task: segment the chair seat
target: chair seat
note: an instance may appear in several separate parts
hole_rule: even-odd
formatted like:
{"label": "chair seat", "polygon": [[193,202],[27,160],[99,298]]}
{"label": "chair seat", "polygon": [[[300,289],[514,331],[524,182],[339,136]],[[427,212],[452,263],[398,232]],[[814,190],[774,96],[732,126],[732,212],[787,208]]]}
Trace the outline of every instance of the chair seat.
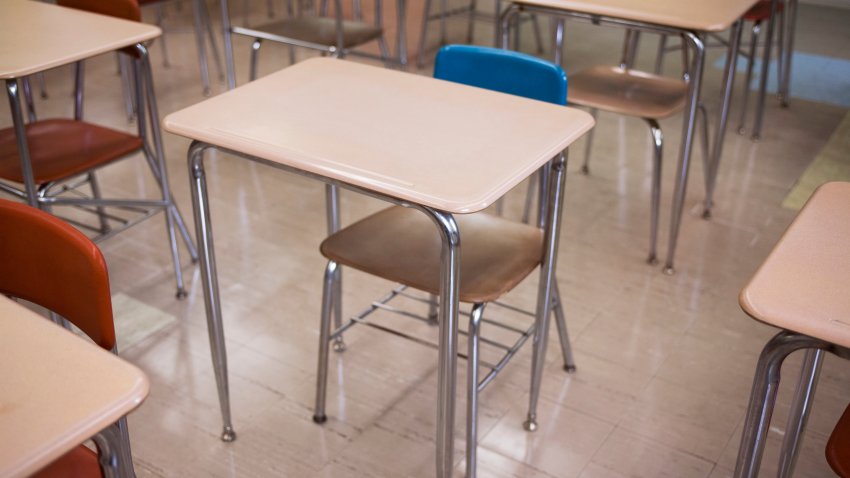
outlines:
{"label": "chair seat", "polygon": [[[325,257],[355,269],[434,294],[439,294],[441,239],[436,226],[422,212],[402,207],[391,207],[368,217],[328,237],[321,245],[320,250]],[[461,253],[459,299],[463,302],[479,303],[495,300],[513,288],[538,266],[542,257],[543,231],[535,227],[485,214],[455,215],[462,238],[460,249]]]}
{"label": "chair seat", "polygon": [[574,104],[641,118],[661,119],[671,116],[684,108],[686,101],[688,85],[684,81],[660,76],[639,71],[606,66],[596,66],[568,77],[568,102]]}
{"label": "chair seat", "polygon": [[31,478],[98,478],[103,476],[96,453],[83,445],[79,445],[38,472],[34,474]]}
{"label": "chair seat", "polygon": [[[234,32],[254,37],[284,42],[288,39],[329,47],[337,44],[336,23],[335,18],[310,16],[308,17],[287,19],[266,24],[254,28],[234,27]],[[382,35],[382,28],[366,23],[358,21],[344,20],[343,25],[343,39],[345,48],[351,48],[378,38]]]}
{"label": "chair seat", "polygon": [[[51,119],[27,124],[26,131],[35,181],[38,184],[64,179],[121,158],[142,148],[142,139],[136,136],[84,122],[67,119]],[[23,181],[15,133],[13,128],[0,129],[0,178],[22,183]]]}

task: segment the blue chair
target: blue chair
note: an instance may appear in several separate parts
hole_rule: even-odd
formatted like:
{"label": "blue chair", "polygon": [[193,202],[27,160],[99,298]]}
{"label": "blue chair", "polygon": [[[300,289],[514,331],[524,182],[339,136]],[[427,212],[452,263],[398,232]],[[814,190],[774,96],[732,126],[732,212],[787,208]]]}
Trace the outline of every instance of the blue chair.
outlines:
{"label": "blue chair", "polygon": [[[475,476],[477,436],[476,422],[478,394],[527,340],[535,336],[529,409],[525,428],[530,431],[536,430],[536,410],[544,360],[548,318],[526,313],[532,322],[527,329],[512,328],[518,339],[510,345],[498,344],[505,355],[493,365],[482,363],[491,370],[479,381],[479,342],[494,344],[490,340],[479,338],[482,321],[491,326],[492,318],[482,319],[485,305],[501,306],[496,300],[514,288],[543,262],[544,238],[541,219],[533,226],[484,213],[454,216],[462,233],[464,252],[461,256],[459,302],[472,304],[468,330],[460,333],[468,335],[467,476]],[[339,340],[342,332],[355,323],[365,323],[386,331],[385,326],[365,321],[368,314],[377,309],[387,310],[386,299],[335,330],[331,331],[331,319],[340,314],[336,288],[339,267],[343,265],[401,284],[390,296],[408,296],[402,289],[406,287],[430,293],[431,300],[419,299],[435,309],[434,296],[439,293],[440,241],[437,230],[426,216],[414,209],[394,206],[374,214],[332,234],[320,246],[322,254],[329,259],[324,279],[316,402],[313,419],[318,423],[324,422],[329,345]],[[438,52],[435,74],[437,78],[565,105],[567,78],[560,67],[524,54],[503,50],[471,46],[446,46]],[[575,370],[557,284],[547,283],[541,278],[540,288],[551,287],[553,292],[553,309],[566,369],[569,373]],[[413,313],[403,311],[402,316],[412,317]],[[429,317],[415,316],[427,322]],[[394,330],[395,335],[407,335]]]}

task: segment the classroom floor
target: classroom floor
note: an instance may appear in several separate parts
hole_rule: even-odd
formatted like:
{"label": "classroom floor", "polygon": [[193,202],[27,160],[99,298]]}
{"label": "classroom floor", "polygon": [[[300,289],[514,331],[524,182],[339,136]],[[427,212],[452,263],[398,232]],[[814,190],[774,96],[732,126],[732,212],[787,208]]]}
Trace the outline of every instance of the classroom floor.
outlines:
{"label": "classroom floor", "polygon": [[[577,142],[571,156],[557,273],[579,371],[569,376],[562,370],[556,334],[552,333],[539,410],[540,430],[530,434],[521,428],[528,400],[530,349],[524,350],[480,397],[480,477],[726,477],[732,474],[756,358],[775,330],[746,317],[737,304],[738,293],[796,213],[780,206],[790,189],[848,112],[845,106],[794,98],[785,110],[770,96],[761,143],[736,134],[738,109],[734,108],[719,175],[713,219],[702,220],[703,175],[699,153],[695,151],[673,277],[645,263],[648,237],[651,140],[642,121],[604,113],[599,116],[589,176],[579,173],[585,140]],[[177,301],[163,220],[159,216],[100,244],[109,265],[121,355],[144,369],[152,381],[150,397],[129,419],[137,475],[141,477],[320,477],[433,477],[436,370],[435,352],[389,335],[354,327],[345,337],[349,349],[331,357],[328,422],[321,426],[312,422],[321,284],[324,262],[317,249],[325,233],[323,184],[216,153],[208,163],[209,186],[226,336],[236,442],[220,442],[221,423],[210,357],[199,271],[182,252],[189,297]],[[166,10],[171,27],[183,27],[167,35],[171,68],[162,67],[160,45],[151,46],[160,111],[163,115],[203,99],[189,24],[190,8]],[[832,477],[822,452],[830,430],[850,399],[850,363],[827,356],[795,476]],[[798,18],[797,52],[850,61],[850,11],[802,5]],[[89,61],[87,119],[117,127],[135,128],[126,118],[113,55]],[[567,73],[595,63],[615,64],[621,51],[622,31],[569,23],[565,61]],[[144,161],[134,159],[112,166],[99,176],[106,194],[156,191]],[[801,357],[789,358],[763,464],[763,476],[773,473]],[[164,135],[173,192],[186,220],[192,222],[186,162],[187,139]],[[668,218],[682,117],[663,122],[667,143],[662,199],[661,253],[666,253]],[[45,75],[49,96],[35,105],[42,117],[71,113],[71,72],[66,66]],[[353,315],[391,285],[349,270],[345,273],[344,312]],[[703,95],[715,123],[721,70],[711,65],[726,50],[712,49],[707,60]],[[344,192],[342,212],[344,224],[384,206],[378,201]],[[457,476],[462,476],[465,362],[460,360],[456,446]],[[287,49],[270,45],[262,52],[261,76],[288,64]],[[527,306],[535,302],[535,276],[510,296],[511,302]],[[235,46],[240,85],[247,79],[248,42],[240,39]],[[522,186],[506,198],[507,215],[517,218],[526,193]],[[639,67],[653,64],[656,39],[646,36]],[[481,24],[475,38],[482,45],[492,39],[491,25]],[[665,67],[671,75],[679,69],[679,54],[670,54]],[[451,23],[452,35],[463,42],[463,21]],[[9,125],[8,105],[2,104],[0,127]],[[265,2],[254,2],[254,19],[264,14]],[[225,90],[214,72],[214,94]],[[526,37],[522,48],[534,48]]]}

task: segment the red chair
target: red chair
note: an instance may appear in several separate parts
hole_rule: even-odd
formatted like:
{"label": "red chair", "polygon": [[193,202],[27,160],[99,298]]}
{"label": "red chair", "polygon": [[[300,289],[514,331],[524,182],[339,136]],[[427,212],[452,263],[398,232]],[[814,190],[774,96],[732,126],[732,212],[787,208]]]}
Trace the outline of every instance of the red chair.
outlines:
{"label": "red chair", "polygon": [[843,478],[850,477],[850,404],[846,409],[836,425],[828,441],[826,448],[826,454],[827,462],[836,474]]}
{"label": "red chair", "polygon": [[[121,51],[133,59],[136,73],[137,105],[147,105],[147,115],[144,107],[139,108],[138,134],[130,134],[83,121],[83,62],[76,63],[76,90],[74,119],[56,118],[31,122],[25,125],[29,164],[32,168],[32,179],[28,178],[21,166],[21,141],[12,127],[0,131],[0,190],[19,198],[33,200],[29,194],[33,192],[40,208],[50,211],[54,206],[69,206],[96,214],[98,221],[97,227],[73,217],[74,223],[97,234],[95,241],[107,238],[161,211],[165,213],[170,250],[175,270],[178,297],[185,296],[175,229],[176,225],[193,259],[197,258],[196,250],[172,197],[166,169],[152,80],[145,72],[151,71],[136,63],[148,61],[134,48],[126,48]],[[103,199],[94,171],[136,153],[143,154],[161,191],[158,199]],[[108,2],[93,0],[60,0],[57,4],[134,21],[141,19],[137,0],[115,0]],[[83,194],[86,183],[90,188],[90,194]]]}
{"label": "red chair", "polygon": [[[10,295],[39,305],[57,314],[81,330],[95,343],[105,349],[115,351],[116,345],[107,268],[100,250],[81,232],[57,218],[29,206],[0,199],[0,262],[3,266],[3,272],[0,276],[0,294]],[[40,477],[110,476],[121,471],[121,476],[134,476],[127,432],[126,419],[119,421],[92,438],[98,450],[98,455],[81,445],[33,476]]]}

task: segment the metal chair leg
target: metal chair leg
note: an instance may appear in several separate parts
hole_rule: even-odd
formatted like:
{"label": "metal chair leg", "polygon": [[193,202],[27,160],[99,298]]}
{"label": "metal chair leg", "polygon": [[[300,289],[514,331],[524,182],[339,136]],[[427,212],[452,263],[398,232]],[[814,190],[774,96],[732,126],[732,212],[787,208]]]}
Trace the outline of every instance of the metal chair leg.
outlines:
{"label": "metal chair leg", "polygon": [[257,67],[259,51],[262,44],[262,39],[255,38],[254,42],[252,44],[250,58],[249,81],[254,81],[257,76]]}
{"label": "metal chair leg", "polygon": [[313,420],[317,423],[324,423],[327,419],[325,407],[326,401],[327,383],[331,321],[333,298],[335,291],[335,278],[338,266],[336,262],[328,261],[324,276],[322,299],[320,327],[319,352],[317,374],[317,386]]}
{"label": "metal chair leg", "polygon": [[654,265],[658,264],[657,251],[658,230],[659,224],[660,197],[662,166],[663,148],[663,134],[659,123],[654,119],[647,118],[646,120],[649,125],[651,134],[653,141],[653,166],[652,168],[650,220],[650,246],[647,261],[650,265]]}
{"label": "metal chair leg", "polygon": [[[592,128],[586,135],[585,152],[584,161],[581,167],[582,174],[587,175],[589,174],[589,162],[591,154],[593,138],[594,134],[595,128]],[[597,108],[591,108],[590,113],[595,122],[598,114]]]}
{"label": "metal chair leg", "polygon": [[754,62],[760,29],[760,23],[756,22],[753,26],[752,30],[749,56],[746,69],[745,80],[743,90],[743,97],[741,101],[741,109],[740,120],[738,129],[738,133],[742,135],[746,132],[745,126],[748,101],[750,93],[750,86],[754,66]]}
{"label": "metal chair leg", "polygon": [[431,10],[432,0],[425,0],[422,26],[417,57],[417,68],[421,69],[424,68],[426,40],[428,28],[428,19]]}
{"label": "metal chair leg", "polygon": [[[103,206],[97,205],[96,209],[100,225],[100,234],[106,234],[111,228],[107,219],[106,212]],[[100,200],[102,197],[98,181],[97,181],[95,173],[92,171],[87,174],[87,179],[92,192],[92,198]]]}
{"label": "metal chair leg", "polygon": [[660,75],[663,67],[664,56],[666,48],[667,36],[666,34],[661,34],[659,39],[659,43],[654,72]]}
{"label": "metal chair leg", "polygon": [[[474,37],[474,23],[477,10],[477,0],[471,0],[469,10],[467,28],[467,43],[472,45]],[[496,12],[496,21],[498,21],[498,12]]]}
{"label": "metal chair leg", "polygon": [[561,349],[564,362],[564,370],[568,373],[573,373],[577,370],[571,347],[567,326],[563,309],[563,304],[559,290],[557,279],[554,284],[553,305],[552,305],[555,317],[555,322],[558,330]]}
{"label": "metal chair leg", "polygon": [[479,381],[478,376],[480,327],[485,304],[477,303],[473,306],[470,316],[468,331],[467,384],[467,398],[466,477],[475,477],[477,472],[477,429]]}
{"label": "metal chair leg", "polygon": [[209,96],[211,92],[209,77],[209,71],[207,63],[206,50],[203,28],[203,16],[201,3],[205,0],[192,0],[196,44],[198,52],[200,73],[203,87],[203,96]]}

